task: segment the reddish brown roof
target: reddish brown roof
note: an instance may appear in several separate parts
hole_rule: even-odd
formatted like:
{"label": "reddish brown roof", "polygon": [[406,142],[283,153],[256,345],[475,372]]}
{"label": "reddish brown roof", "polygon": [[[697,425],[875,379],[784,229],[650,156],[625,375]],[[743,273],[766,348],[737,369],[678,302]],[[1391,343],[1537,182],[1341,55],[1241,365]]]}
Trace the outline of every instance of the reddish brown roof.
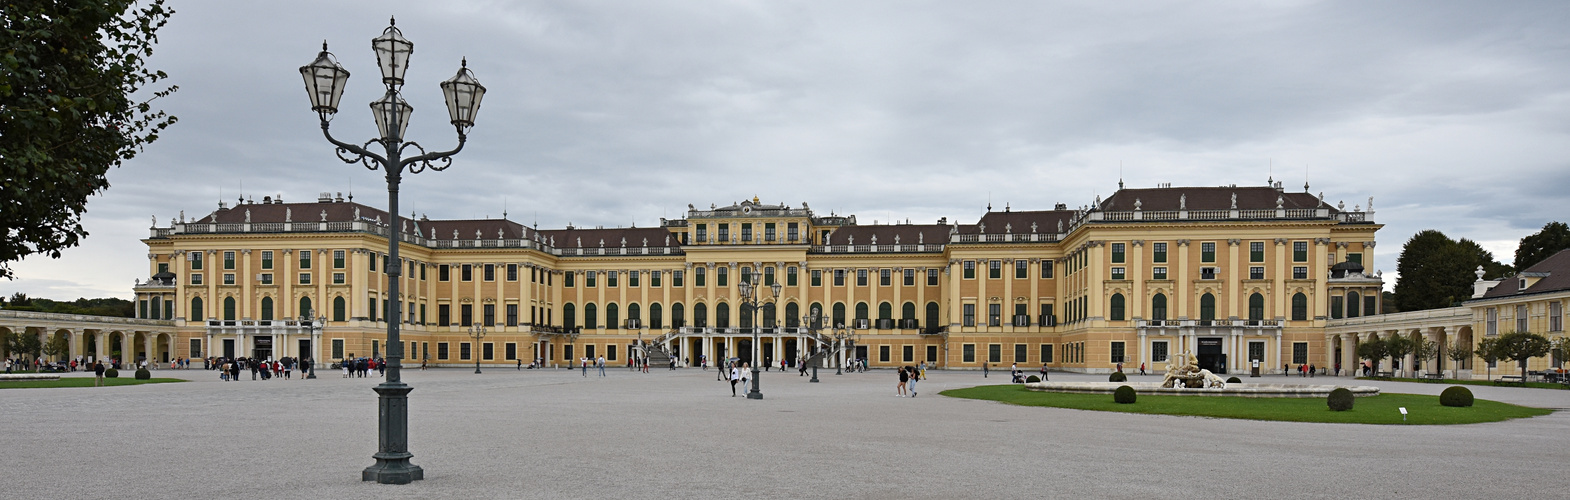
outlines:
{"label": "reddish brown roof", "polygon": [[[1284,192],[1268,186],[1239,186],[1235,187],[1189,187],[1122,189],[1103,201],[1099,209],[1103,211],[1133,211],[1137,199],[1142,211],[1169,211],[1178,210],[1182,207],[1188,210],[1227,210],[1232,208],[1232,195],[1236,195],[1236,210],[1276,209],[1278,196],[1282,202],[1281,207],[1288,209],[1319,207],[1320,201],[1314,194],[1298,192]],[[1332,213],[1336,213],[1335,207],[1326,204]]]}
{"label": "reddish brown roof", "polygon": [[[350,202],[317,202],[313,203],[249,203],[215,211],[192,222],[199,223],[239,224],[246,223],[282,223],[288,221],[296,223],[327,222],[347,222],[354,221],[357,207],[360,220],[366,222],[387,221],[386,212],[369,206]],[[533,230],[522,225],[505,219],[449,220],[412,219],[400,216],[401,232],[412,235],[417,229],[422,237],[435,240],[475,239],[477,230],[480,239],[497,239],[499,234],[504,239],[522,239],[534,234]]]}
{"label": "reddish brown roof", "polygon": [[1017,211],[987,212],[976,225],[960,225],[958,232],[962,234],[977,234],[982,232],[982,226],[985,226],[985,233],[990,234],[1012,233],[1016,234],[1043,233],[1058,233],[1060,220],[1064,231],[1070,228],[1074,211],[1066,210],[1050,210],[1046,211]]}
{"label": "reddish brown roof", "polygon": [[680,247],[679,237],[664,228],[652,227],[650,228],[614,228],[541,230],[540,233],[548,242],[554,237],[556,248],[600,248],[602,240],[604,248],[621,248],[625,238],[625,246],[629,248],[637,248],[645,246],[645,240],[648,247]]}
{"label": "reddish brown roof", "polygon": [[[1519,276],[1505,278],[1497,285],[1484,294],[1480,299],[1487,299],[1505,297],[1521,294],[1543,293],[1570,290],[1570,248],[1558,252],[1544,260],[1522,271]],[[1536,282],[1524,290],[1520,290],[1520,281],[1522,276],[1531,277],[1538,277]]]}
{"label": "reddish brown roof", "polygon": [[876,244],[887,245],[943,244],[947,242],[951,225],[920,225],[900,224],[898,225],[875,225],[867,226],[857,225],[843,226],[836,229],[830,234],[828,245],[845,245],[849,244],[864,245],[873,244],[873,238],[876,237]]}

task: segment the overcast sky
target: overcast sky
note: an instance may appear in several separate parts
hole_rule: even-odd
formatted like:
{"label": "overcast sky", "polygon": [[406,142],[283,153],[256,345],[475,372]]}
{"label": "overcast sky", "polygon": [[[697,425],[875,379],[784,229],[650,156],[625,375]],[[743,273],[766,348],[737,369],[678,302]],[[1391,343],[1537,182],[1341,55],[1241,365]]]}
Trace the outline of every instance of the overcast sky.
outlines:
{"label": "overcast sky", "polygon": [[1381,229],[1373,266],[1391,278],[1401,246],[1414,232],[1430,228],[1478,241],[1509,265],[1518,239],[1565,215],[1570,173],[1570,2],[1108,2],[610,1],[598,2],[410,1],[296,1],[228,2],[170,0],[176,13],[161,35],[150,66],[167,71],[181,90],[156,104],[181,119],[143,154],[110,174],[111,188],[88,203],[86,243],[56,260],[36,256],[14,265],[19,279],[0,282],[0,293],[59,299],[131,295],[133,280],[149,276],[145,244],[149,218],[198,217],[240,197],[282,196],[288,202],[311,201],[322,191],[353,193],[357,202],[386,207],[382,174],[339,162],[321,135],[297,69],[313,60],[323,40],[352,74],[333,131],[340,139],[360,143],[375,135],[367,104],[382,92],[370,43],[392,16],[415,47],[403,95],[416,108],[408,136],[434,151],[456,143],[436,84],[453,75],[462,56],[488,91],[467,146],[448,171],[404,177],[401,207],[438,219],[502,216],[539,227],[656,225],[660,217],[680,218],[689,203],[701,207],[751,198],[858,216],[859,223],[977,221],[989,203],[1024,210],[1083,205],[1115,191],[1120,176],[1130,187],[1263,185],[1269,176],[1353,207],[1373,198]]}

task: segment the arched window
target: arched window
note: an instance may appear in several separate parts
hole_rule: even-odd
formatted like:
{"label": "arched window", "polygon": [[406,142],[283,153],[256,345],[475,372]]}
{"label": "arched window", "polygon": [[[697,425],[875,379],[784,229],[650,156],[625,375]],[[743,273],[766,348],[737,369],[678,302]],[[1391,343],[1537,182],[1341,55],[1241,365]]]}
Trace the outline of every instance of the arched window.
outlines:
{"label": "arched window", "polygon": [[234,321],[236,318],[236,303],[234,297],[225,297],[223,302],[224,318],[225,321]]}
{"label": "arched window", "polygon": [[741,328],[753,328],[753,308],[758,306],[751,304],[743,303],[738,306],[739,319],[738,323]]}
{"label": "arched window", "polygon": [[1201,324],[1207,326],[1211,325],[1215,318],[1215,296],[1209,293],[1205,293],[1201,298],[1200,303],[1200,318]]}
{"label": "arched window", "polygon": [[867,303],[863,302],[860,302],[856,304],[855,314],[856,313],[855,319],[862,320],[869,319],[869,307]]}
{"label": "arched window", "polygon": [[589,329],[595,329],[599,328],[597,304],[589,303],[584,305],[583,311],[584,317],[584,328]]}
{"label": "arched window", "polygon": [[671,316],[672,320],[671,325],[674,328],[678,328],[685,327],[685,307],[679,302],[673,304],[671,308]]}
{"label": "arched window", "polygon": [[577,318],[575,305],[571,303],[566,303],[563,307],[563,323],[564,327],[569,329],[577,327]]}
{"label": "arched window", "polygon": [[879,305],[879,311],[878,320],[892,320],[892,305],[888,302],[881,302]]}
{"label": "arched window", "polygon": [[1356,292],[1348,292],[1346,297],[1346,317],[1351,318],[1359,317],[1360,313],[1360,306],[1361,300],[1360,295]]}
{"label": "arched window", "polygon": [[1115,293],[1110,300],[1110,304],[1109,319],[1112,321],[1123,321],[1125,318],[1125,298],[1123,294],[1119,293]]}
{"label": "arched window", "polygon": [[786,304],[785,311],[785,321],[786,327],[793,328],[801,327],[800,322],[801,317],[798,304],[793,302]]}
{"label": "arched window", "polygon": [[1157,321],[1165,321],[1167,318],[1167,298],[1164,294],[1158,293],[1153,296],[1151,301],[1152,307],[1151,319]]}
{"label": "arched window", "polygon": [[730,328],[730,309],[727,303],[720,303],[716,305],[716,326],[719,328]]}
{"label": "arched window", "polygon": [[707,305],[703,303],[699,303],[694,306],[694,327],[705,328],[709,327],[708,316],[708,310]]}
{"label": "arched window", "polygon": [[632,303],[627,306],[627,320],[641,321],[641,310],[640,305],[636,303]]}
{"label": "arched window", "polygon": [[766,328],[772,328],[776,326],[777,316],[777,309],[775,303],[770,302],[762,306],[762,322],[760,326]]}
{"label": "arched window", "polygon": [[1292,298],[1292,320],[1299,321],[1307,320],[1307,296],[1301,292],[1297,292]]}
{"label": "arched window", "polygon": [[310,297],[301,297],[299,304],[299,314],[308,320],[315,317],[315,312],[313,309]]}
{"label": "arched window", "polygon": [[620,327],[618,304],[614,303],[608,303],[605,308],[606,314],[606,320],[605,327],[608,329],[616,329]]}
{"label": "arched window", "polygon": [[658,303],[654,303],[650,305],[649,316],[649,327],[652,329],[663,329],[662,305]]}
{"label": "arched window", "polygon": [[940,308],[937,302],[933,301],[928,303],[926,307],[926,328],[935,328],[939,326]]}
{"label": "arched window", "polygon": [[1331,296],[1330,301],[1330,313],[1331,319],[1341,319],[1343,316],[1343,305],[1344,297],[1337,295],[1335,296]]}
{"label": "arched window", "polygon": [[916,314],[916,305],[912,302],[905,302],[902,306],[901,320],[913,320],[917,319]]}
{"label": "arched window", "polygon": [[1264,297],[1258,293],[1254,293],[1249,297],[1248,316],[1249,324],[1257,324],[1264,319]]}
{"label": "arched window", "polygon": [[199,297],[194,297],[191,302],[190,310],[188,316],[188,320],[193,321],[205,321],[203,306],[203,300]]}
{"label": "arched window", "polygon": [[261,315],[260,319],[264,321],[271,321],[273,318],[273,300],[269,297],[263,297],[261,301]]}
{"label": "arched window", "polygon": [[846,321],[846,309],[844,303],[835,303],[833,307],[833,326],[837,327],[845,325]]}
{"label": "arched window", "polygon": [[334,297],[333,304],[333,321],[346,321],[346,301],[342,296]]}

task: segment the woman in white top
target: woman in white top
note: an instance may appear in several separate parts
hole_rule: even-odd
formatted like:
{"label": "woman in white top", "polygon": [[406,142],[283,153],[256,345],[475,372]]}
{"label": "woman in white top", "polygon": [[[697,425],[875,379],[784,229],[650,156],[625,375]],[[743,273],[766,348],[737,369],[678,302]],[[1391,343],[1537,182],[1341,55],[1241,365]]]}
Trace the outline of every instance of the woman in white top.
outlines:
{"label": "woman in white top", "polygon": [[735,397],[736,395],[736,386],[740,379],[741,375],[738,367],[734,365],[731,368],[729,381],[731,386],[732,392],[732,396]]}

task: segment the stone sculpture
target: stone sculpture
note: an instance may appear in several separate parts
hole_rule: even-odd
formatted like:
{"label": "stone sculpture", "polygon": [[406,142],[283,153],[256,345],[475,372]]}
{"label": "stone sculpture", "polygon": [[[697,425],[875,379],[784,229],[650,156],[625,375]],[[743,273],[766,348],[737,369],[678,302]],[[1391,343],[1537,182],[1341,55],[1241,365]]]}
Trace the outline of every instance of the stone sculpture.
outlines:
{"label": "stone sculpture", "polygon": [[1192,356],[1186,351],[1180,354],[1173,356],[1172,361],[1165,365],[1166,371],[1161,387],[1166,388],[1182,387],[1187,388],[1224,388],[1226,383],[1224,380],[1205,369],[1201,369],[1192,363]]}

